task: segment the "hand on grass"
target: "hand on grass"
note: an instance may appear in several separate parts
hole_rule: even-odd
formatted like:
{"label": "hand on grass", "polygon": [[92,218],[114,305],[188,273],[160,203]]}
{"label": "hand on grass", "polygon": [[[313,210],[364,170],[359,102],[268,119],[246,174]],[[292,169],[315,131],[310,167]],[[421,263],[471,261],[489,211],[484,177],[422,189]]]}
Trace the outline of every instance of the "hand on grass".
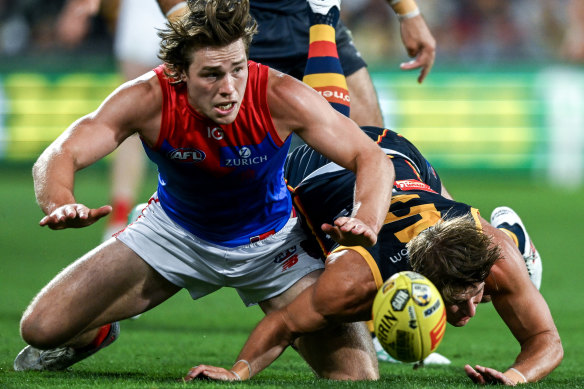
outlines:
{"label": "hand on grass", "polygon": [[474,369],[468,364],[464,366],[467,376],[475,383],[481,385],[502,384],[510,386],[514,386],[517,384],[501,372],[494,369],[476,365]]}
{"label": "hand on grass", "polygon": [[184,378],[184,381],[191,381],[195,379],[208,379],[220,381],[238,381],[241,379],[236,374],[229,370],[223,368],[207,365],[199,365],[190,369],[188,373]]}

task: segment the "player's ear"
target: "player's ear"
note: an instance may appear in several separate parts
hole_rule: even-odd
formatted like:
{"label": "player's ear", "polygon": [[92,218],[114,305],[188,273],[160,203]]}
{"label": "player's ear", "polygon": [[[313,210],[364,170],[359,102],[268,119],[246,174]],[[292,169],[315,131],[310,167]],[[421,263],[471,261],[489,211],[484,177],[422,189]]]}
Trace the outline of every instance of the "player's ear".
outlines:
{"label": "player's ear", "polygon": [[186,69],[182,69],[180,72],[180,80],[186,83],[186,82],[188,78],[186,71],[187,71]]}

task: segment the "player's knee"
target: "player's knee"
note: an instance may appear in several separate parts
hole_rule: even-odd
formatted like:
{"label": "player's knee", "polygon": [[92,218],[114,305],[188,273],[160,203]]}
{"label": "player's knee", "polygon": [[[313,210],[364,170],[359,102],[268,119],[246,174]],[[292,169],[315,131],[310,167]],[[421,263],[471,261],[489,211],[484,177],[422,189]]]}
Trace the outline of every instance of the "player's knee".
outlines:
{"label": "player's knee", "polygon": [[325,378],[336,380],[349,380],[354,381],[371,380],[375,380],[379,379],[379,371],[377,358],[368,328],[363,322],[355,322],[351,323],[344,323],[335,328],[335,335],[344,342],[345,346],[342,351],[338,351],[336,364],[331,365],[336,368],[329,370],[322,375]]}
{"label": "player's knee", "polygon": [[36,348],[43,349],[48,349],[56,347],[63,343],[65,341],[59,331],[55,331],[56,326],[51,324],[47,317],[38,314],[34,311],[28,309],[23,316],[20,323],[20,331],[22,339],[28,344]]}

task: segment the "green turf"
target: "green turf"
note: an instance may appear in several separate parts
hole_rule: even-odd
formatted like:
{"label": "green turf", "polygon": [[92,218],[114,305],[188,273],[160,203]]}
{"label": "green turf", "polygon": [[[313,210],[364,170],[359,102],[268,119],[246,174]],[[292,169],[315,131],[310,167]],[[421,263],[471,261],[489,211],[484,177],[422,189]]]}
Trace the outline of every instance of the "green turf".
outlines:
{"label": "green turf", "polygon": [[[201,382],[186,385],[178,380],[194,365],[204,363],[230,366],[249,332],[261,316],[257,308],[246,309],[232,290],[223,290],[194,303],[186,293],[181,293],[136,321],[123,321],[120,339],[111,347],[76,365],[68,372],[41,373],[33,372],[17,373],[12,371],[12,360],[24,344],[18,334],[18,320],[33,295],[62,268],[99,242],[103,224],[80,230],[52,231],[36,226],[41,214],[35,202],[29,168],[9,168],[0,166],[0,229],[0,246],[3,250],[0,265],[0,388],[128,388],[237,387],[246,386],[264,388],[296,387],[405,388],[459,388],[474,387],[463,373],[462,366],[466,363],[487,365],[499,369],[507,368],[518,351],[518,346],[490,305],[480,306],[478,314],[466,328],[458,329],[449,326],[439,351],[450,358],[454,364],[448,367],[427,367],[414,371],[410,365],[381,364],[381,381],[373,383],[341,383],[315,379],[301,359],[290,349],[274,364],[249,382],[236,384]],[[441,174],[453,197],[479,207],[486,219],[496,205],[510,205],[522,216],[544,260],[544,275],[542,291],[550,306],[563,340],[565,355],[563,364],[545,380],[528,387],[557,388],[583,388],[584,342],[581,278],[584,273],[584,265],[579,243],[582,238],[581,222],[584,218],[584,191],[564,192],[521,175],[489,176],[479,173],[449,173]],[[106,170],[101,166],[82,173],[77,182],[77,199],[93,206],[99,206],[107,201],[108,188]],[[154,179],[144,188],[144,197],[153,190]]]}

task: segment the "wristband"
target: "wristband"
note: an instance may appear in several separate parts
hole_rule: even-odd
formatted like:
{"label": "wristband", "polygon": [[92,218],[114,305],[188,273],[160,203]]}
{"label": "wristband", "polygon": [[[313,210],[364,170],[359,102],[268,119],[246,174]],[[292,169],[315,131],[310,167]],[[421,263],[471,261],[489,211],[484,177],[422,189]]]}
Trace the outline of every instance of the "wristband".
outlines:
{"label": "wristband", "polygon": [[390,5],[398,17],[399,21],[412,18],[419,15],[420,11],[414,0],[393,0]]}
{"label": "wristband", "polygon": [[413,18],[421,14],[420,10],[417,7],[416,9],[408,13],[404,14],[398,14],[397,16],[399,21],[403,21],[404,20]]}
{"label": "wristband", "polygon": [[242,381],[241,376],[240,378],[239,374],[232,370],[230,370],[231,374],[232,372],[236,377],[238,381]]}
{"label": "wristband", "polygon": [[165,15],[167,19],[171,21],[177,19],[184,14],[184,9],[188,7],[186,1],[182,1],[176,4],[167,11]]}
{"label": "wristband", "polygon": [[[236,362],[233,366],[231,370],[240,380],[245,380],[249,379],[252,375],[252,371],[250,363],[246,360],[242,359]],[[244,364],[246,368],[243,368],[242,364]]]}
{"label": "wristband", "polygon": [[508,369],[513,371],[523,379],[523,383],[527,383],[527,379],[526,378],[521,372],[516,369],[512,367]]}

